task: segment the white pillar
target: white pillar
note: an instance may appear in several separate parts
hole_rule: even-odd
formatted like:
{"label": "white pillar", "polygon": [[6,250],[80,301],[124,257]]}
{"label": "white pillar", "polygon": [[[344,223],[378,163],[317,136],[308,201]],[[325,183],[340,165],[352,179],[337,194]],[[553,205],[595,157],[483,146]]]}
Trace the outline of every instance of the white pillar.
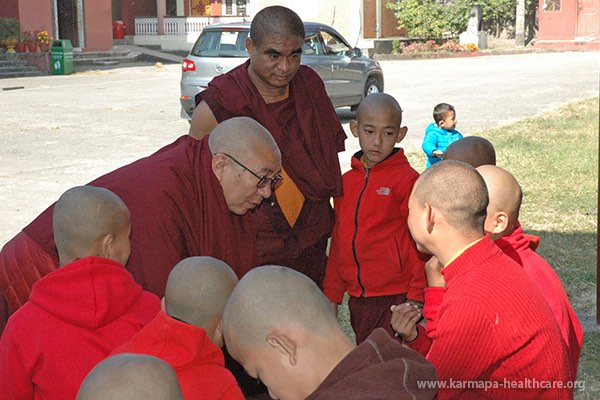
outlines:
{"label": "white pillar", "polygon": [[521,47],[525,45],[525,37],[524,33],[525,27],[525,0],[517,0],[516,9],[515,35],[515,42],[516,46],[521,46]]}

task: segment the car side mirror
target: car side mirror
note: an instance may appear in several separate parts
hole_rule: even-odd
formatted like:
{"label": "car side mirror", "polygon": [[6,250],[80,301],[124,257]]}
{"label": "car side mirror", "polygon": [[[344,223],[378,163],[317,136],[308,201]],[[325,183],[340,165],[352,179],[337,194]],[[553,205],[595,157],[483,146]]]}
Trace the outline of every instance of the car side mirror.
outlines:
{"label": "car side mirror", "polygon": [[363,54],[361,49],[356,47],[353,50],[353,52],[354,56],[359,57],[361,57]]}

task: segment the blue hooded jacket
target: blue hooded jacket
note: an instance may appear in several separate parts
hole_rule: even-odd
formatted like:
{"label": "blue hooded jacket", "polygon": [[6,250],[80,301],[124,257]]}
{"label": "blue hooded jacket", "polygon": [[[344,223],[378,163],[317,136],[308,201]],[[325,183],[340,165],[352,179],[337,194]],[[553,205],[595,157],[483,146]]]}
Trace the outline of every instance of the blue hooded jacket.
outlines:
{"label": "blue hooded jacket", "polygon": [[463,138],[462,134],[456,130],[447,131],[439,127],[436,123],[433,122],[428,125],[423,142],[422,147],[423,150],[427,156],[427,168],[434,164],[442,159],[437,157],[433,156],[433,151],[438,150],[445,152],[446,149],[451,143]]}

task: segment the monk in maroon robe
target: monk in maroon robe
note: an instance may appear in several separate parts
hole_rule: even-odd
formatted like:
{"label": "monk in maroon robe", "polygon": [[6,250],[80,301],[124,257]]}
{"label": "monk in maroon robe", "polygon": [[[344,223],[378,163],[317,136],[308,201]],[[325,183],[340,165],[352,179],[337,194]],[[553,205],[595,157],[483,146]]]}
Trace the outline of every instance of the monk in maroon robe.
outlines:
{"label": "monk in maroon robe", "polygon": [[[127,205],[131,214],[131,255],[126,267],[143,288],[160,296],[164,294],[167,278],[173,266],[183,259],[192,256],[210,256],[226,261],[240,277],[256,263],[251,243],[255,233],[247,230],[241,223],[243,218],[255,218],[254,213],[249,213],[265,199],[271,197],[272,185],[281,181],[281,155],[272,137],[264,127],[250,118],[234,118],[220,124],[209,137],[199,141],[186,135],[149,156],[107,174],[91,182],[91,186],[104,187],[116,193]],[[7,317],[28,300],[30,289],[35,281],[58,266],[58,256],[54,243],[52,227],[53,204],[4,246],[0,255],[0,286],[5,314],[0,316],[0,325],[2,329]]]}
{"label": "monk in maroon robe", "polygon": [[287,266],[307,275],[320,285],[324,276],[326,264],[326,248],[334,223],[334,216],[330,203],[331,197],[342,194],[341,174],[337,153],[343,150],[346,137],[320,77],[310,68],[300,64],[304,35],[304,25],[296,13],[284,7],[275,6],[262,9],[253,19],[246,45],[250,58],[246,63],[225,74],[214,78],[207,89],[196,96],[197,107],[192,118],[190,134],[198,138],[208,134],[217,123],[231,117],[240,115],[252,117],[264,125],[272,134],[282,152],[283,175],[286,179],[273,196],[268,207],[263,207],[256,212],[258,218],[248,222],[258,222],[255,248],[258,264],[274,264]]}

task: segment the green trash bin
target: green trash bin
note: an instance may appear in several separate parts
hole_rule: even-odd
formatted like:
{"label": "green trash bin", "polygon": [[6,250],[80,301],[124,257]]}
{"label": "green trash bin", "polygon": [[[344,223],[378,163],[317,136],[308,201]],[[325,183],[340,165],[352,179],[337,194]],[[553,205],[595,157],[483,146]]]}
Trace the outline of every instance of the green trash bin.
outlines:
{"label": "green trash bin", "polygon": [[59,40],[53,40],[51,50],[51,71],[53,75],[63,75],[72,74],[73,70],[73,48],[69,39],[61,39]]}

